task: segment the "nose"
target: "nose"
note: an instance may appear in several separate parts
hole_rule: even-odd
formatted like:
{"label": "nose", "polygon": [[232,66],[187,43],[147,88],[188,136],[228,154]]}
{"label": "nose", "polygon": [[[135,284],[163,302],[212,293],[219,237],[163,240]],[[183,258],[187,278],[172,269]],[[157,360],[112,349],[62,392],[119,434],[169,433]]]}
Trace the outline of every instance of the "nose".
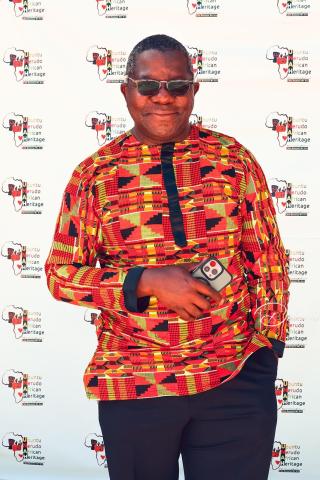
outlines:
{"label": "nose", "polygon": [[165,85],[162,83],[160,87],[160,88],[159,92],[155,95],[151,97],[152,101],[156,102],[154,103],[159,103],[164,104],[171,103],[174,101],[174,97],[170,94]]}

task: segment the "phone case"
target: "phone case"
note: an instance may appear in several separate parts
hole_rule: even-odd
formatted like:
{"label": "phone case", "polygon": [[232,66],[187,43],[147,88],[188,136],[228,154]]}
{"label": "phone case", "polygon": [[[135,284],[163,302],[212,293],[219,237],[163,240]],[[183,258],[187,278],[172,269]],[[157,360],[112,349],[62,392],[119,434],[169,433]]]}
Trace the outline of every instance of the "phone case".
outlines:
{"label": "phone case", "polygon": [[214,290],[219,291],[230,283],[232,279],[232,275],[228,272],[218,259],[214,257],[210,257],[201,262],[195,269],[191,271],[192,276],[204,282],[211,286]]}

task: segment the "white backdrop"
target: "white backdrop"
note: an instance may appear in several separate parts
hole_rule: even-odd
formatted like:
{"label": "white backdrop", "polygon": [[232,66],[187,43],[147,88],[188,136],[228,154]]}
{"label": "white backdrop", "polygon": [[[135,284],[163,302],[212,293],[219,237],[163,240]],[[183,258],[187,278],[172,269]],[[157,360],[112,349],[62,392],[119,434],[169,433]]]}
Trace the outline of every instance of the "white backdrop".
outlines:
{"label": "white backdrop", "polygon": [[[153,2],[149,0],[27,1],[0,0],[0,110],[1,192],[0,272],[2,280],[0,306],[0,479],[108,479],[106,459],[97,417],[97,403],[86,399],[82,382],[82,374],[95,348],[95,328],[90,322],[90,312],[83,308],[55,301],[47,290],[43,268],[50,246],[63,191],[74,167],[109,139],[132,126],[119,87],[127,54],[141,38],[156,33],[165,33],[176,38],[189,48],[196,64],[202,56],[201,86],[196,98],[192,120],[235,137],[254,153],[264,170],[273,194],[283,240],[290,253],[291,298],[289,311],[290,325],[285,353],[280,362],[276,385],[279,411],[273,458],[269,478],[274,480],[283,472],[287,480],[298,478],[309,480],[319,478],[318,440],[320,391],[317,359],[320,317],[316,302],[318,287],[316,277],[320,264],[317,253],[320,234],[319,211],[317,204],[320,171],[316,156],[319,147],[317,97],[319,87],[318,38],[319,2],[308,0],[277,1],[237,0],[164,0]],[[92,46],[112,50],[112,71],[86,60]],[[98,133],[92,127],[91,112],[97,112],[110,122],[108,131]]]}

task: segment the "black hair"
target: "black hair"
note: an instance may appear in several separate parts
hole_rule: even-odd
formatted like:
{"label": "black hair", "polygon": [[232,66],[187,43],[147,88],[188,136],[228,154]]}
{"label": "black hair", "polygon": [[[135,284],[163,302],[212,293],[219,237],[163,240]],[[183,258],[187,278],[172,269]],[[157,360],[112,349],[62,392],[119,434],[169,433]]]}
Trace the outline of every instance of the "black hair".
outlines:
{"label": "black hair", "polygon": [[187,69],[193,78],[193,71],[191,59],[186,48],[178,41],[172,37],[164,34],[156,34],[150,36],[143,39],[133,48],[128,57],[126,68],[126,75],[130,76],[130,77],[134,75],[138,55],[147,50],[154,49],[160,51],[160,52],[177,51],[181,52],[185,57],[187,65]]}

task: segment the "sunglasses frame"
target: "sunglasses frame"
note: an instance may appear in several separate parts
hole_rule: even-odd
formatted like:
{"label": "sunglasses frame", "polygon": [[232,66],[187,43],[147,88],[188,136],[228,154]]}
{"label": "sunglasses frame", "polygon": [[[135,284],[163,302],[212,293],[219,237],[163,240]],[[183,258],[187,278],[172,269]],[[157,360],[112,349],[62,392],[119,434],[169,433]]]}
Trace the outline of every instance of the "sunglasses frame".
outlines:
{"label": "sunglasses frame", "polygon": [[[158,94],[161,88],[161,85],[164,84],[166,89],[171,95],[178,96],[182,96],[187,94],[190,88],[190,85],[194,85],[195,84],[194,80],[180,79],[168,80],[170,81],[163,80],[161,81],[153,79],[141,79],[137,80],[130,77],[126,75],[125,79],[125,83],[129,84],[128,83],[128,80],[131,80],[134,84],[136,88],[137,88],[140,95],[147,96],[153,96]],[[143,82],[145,81],[149,81],[156,82],[159,86],[157,92],[150,94],[145,94],[140,92],[139,89],[139,83]],[[188,85],[188,89],[185,93],[181,94],[174,93],[168,89],[168,84],[172,82],[176,82],[179,81],[184,82],[184,85]]]}

